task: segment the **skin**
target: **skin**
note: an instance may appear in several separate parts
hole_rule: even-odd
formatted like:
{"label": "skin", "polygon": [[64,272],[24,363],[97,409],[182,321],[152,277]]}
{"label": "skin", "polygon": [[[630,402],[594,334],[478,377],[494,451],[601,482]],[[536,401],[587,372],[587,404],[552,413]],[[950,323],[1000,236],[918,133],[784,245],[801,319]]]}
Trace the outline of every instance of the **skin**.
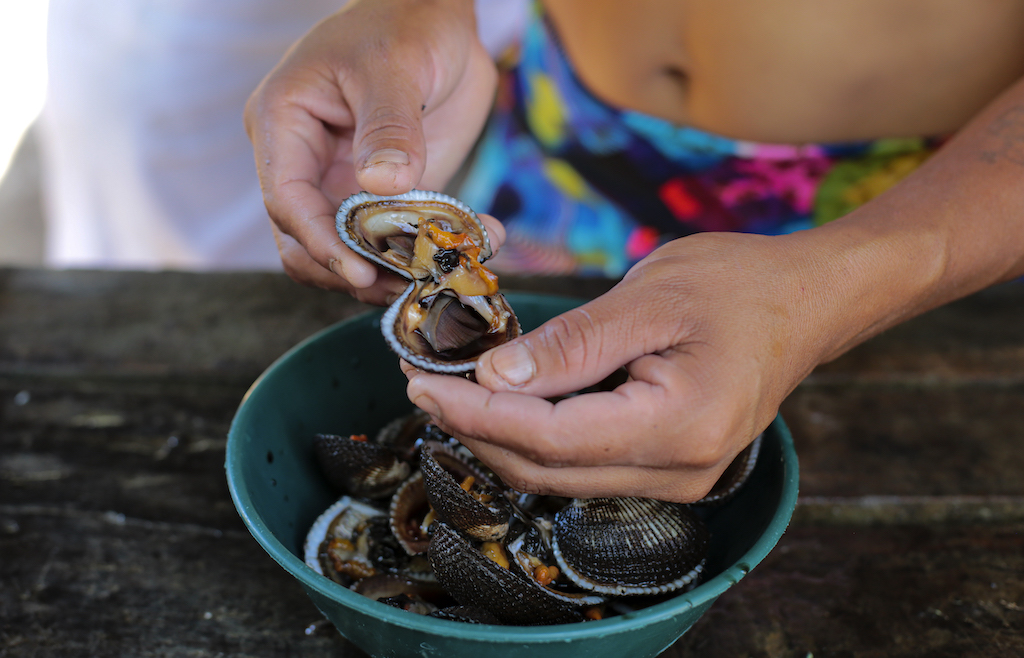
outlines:
{"label": "skin", "polygon": [[[583,81],[605,101],[741,139],[798,143],[957,132],[945,147],[903,182],[849,215],[822,227],[783,237],[710,232],[672,241],[635,266],[611,292],[480,358],[476,382],[407,369],[409,398],[453,432],[509,484],[523,491],[577,496],[636,495],[688,502],[703,496],[730,462],[774,418],[782,401],[815,366],[909,317],[1024,272],[1024,81],[1024,5],[1013,1],[867,0],[844,2],[721,0],[622,2],[551,0],[545,5]],[[467,152],[487,112],[494,74],[475,39],[469,2],[361,2],[318,26],[291,51],[254,94],[245,113],[263,187],[287,271],[300,282],[343,290],[369,301],[384,301],[399,288],[343,247],[332,229],[335,203],[357,185],[381,194],[441,186]],[[545,399],[592,385],[623,365],[630,380],[612,392],[588,394],[553,403]],[[371,166],[373,153],[384,149],[387,162]]]}

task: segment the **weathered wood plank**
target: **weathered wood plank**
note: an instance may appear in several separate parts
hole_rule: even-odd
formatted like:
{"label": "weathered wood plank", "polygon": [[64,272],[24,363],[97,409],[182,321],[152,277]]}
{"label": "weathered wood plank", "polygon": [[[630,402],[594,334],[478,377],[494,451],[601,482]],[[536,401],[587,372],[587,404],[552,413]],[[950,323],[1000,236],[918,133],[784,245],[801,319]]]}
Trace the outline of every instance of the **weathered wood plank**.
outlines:
{"label": "weathered wood plank", "polygon": [[1024,655],[1024,524],[941,527],[923,525],[874,527],[791,528],[768,558],[722,597],[695,626],[666,656],[745,656],[790,658],[874,656],[889,658],[982,658]]}
{"label": "weathered wood plank", "polygon": [[[244,532],[214,533],[185,524],[152,524],[106,514],[5,507],[0,507],[0,636],[8,656],[62,655],[121,656],[266,656],[361,655],[323,625],[311,636],[304,631],[320,618],[295,581],[268,558]],[[916,526],[792,528],[768,559],[725,595],[666,656],[852,656],[856,655],[977,657],[1022,655],[1024,646],[1024,525],[938,527]]]}
{"label": "weathered wood plank", "polygon": [[[313,332],[368,308],[339,295],[301,288],[281,275],[0,271],[0,655],[360,656],[328,628],[308,636],[303,631],[320,617],[296,584],[246,533],[228,497],[223,470],[225,435],[238,401],[251,381],[278,355]],[[791,528],[767,560],[727,593],[668,656],[961,656],[1024,655],[1024,450],[1024,286],[1014,284],[984,292],[893,329],[816,372],[786,401],[782,412],[793,430],[801,460],[801,500]],[[608,288],[609,281],[502,280],[506,287],[591,297]]]}

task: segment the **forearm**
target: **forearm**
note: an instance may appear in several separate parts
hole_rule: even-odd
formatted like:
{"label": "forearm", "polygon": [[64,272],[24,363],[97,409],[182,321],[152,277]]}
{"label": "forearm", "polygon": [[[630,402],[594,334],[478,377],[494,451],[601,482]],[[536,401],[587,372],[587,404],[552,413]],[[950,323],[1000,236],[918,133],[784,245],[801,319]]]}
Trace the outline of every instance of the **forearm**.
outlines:
{"label": "forearm", "polygon": [[829,360],[862,341],[910,317],[993,284],[1024,275],[1024,81],[1020,82],[991,104],[916,172],[881,196],[842,219],[825,226],[789,237],[788,244],[802,264],[789,292],[810,323],[817,324],[821,360]]}

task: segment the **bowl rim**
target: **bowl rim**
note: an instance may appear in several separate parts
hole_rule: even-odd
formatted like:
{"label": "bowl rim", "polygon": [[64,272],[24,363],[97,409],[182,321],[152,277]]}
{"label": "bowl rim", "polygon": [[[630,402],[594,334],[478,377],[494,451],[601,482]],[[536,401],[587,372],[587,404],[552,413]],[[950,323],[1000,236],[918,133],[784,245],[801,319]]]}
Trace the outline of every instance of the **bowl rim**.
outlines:
{"label": "bowl rim", "polygon": [[[481,642],[505,643],[512,641],[535,643],[564,642],[619,633],[667,620],[694,608],[709,605],[730,587],[737,583],[769,554],[786,530],[796,505],[799,479],[799,467],[792,436],[781,415],[777,415],[767,430],[778,433],[782,450],[783,480],[779,503],[765,531],[738,560],[713,578],[674,598],[633,612],[583,624],[560,624],[545,626],[501,626],[465,623],[422,616],[380,604],[347,589],[316,573],[278,539],[258,515],[247,490],[243,486],[242,459],[231,459],[233,447],[240,444],[241,420],[247,414],[247,402],[258,387],[298,353],[310,345],[347,326],[371,320],[383,312],[371,310],[328,326],[298,343],[279,357],[256,379],[243,396],[230,425],[225,456],[225,469],[231,498],[247,529],[267,553],[304,586],[331,600],[338,600],[362,613],[403,628],[427,634]],[[505,294],[522,299],[539,298],[553,301],[586,302],[578,298],[532,293],[512,293]]]}

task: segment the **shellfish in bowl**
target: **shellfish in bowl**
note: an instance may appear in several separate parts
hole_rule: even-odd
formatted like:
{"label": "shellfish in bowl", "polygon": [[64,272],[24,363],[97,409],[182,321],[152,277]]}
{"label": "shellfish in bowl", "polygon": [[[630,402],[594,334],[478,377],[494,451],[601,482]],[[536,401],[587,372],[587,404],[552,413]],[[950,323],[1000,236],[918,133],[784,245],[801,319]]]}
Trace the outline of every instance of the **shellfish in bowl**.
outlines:
{"label": "shellfish in bowl", "polygon": [[[598,619],[643,607],[697,585],[705,568],[709,547],[709,531],[698,509],[702,505],[722,504],[742,488],[756,462],[760,437],[752,450],[741,455],[718,487],[729,494],[712,496],[691,506],[639,498],[572,499],[523,494],[511,489],[455,439],[433,425],[426,413],[419,411],[390,423],[374,437],[316,434],[313,445],[323,474],[345,495],[314,522],[305,541],[306,564],[323,576],[385,603],[431,615],[448,615],[453,605],[473,612],[469,619],[490,618],[489,624],[542,625]],[[390,496],[390,504],[369,499]]]}
{"label": "shellfish in bowl", "polygon": [[[738,584],[762,561],[782,535],[795,505],[799,471],[792,439],[780,418],[767,430],[748,480],[729,500],[697,510],[710,530],[708,557],[695,588],[684,587],[652,601],[647,594],[638,598],[654,604],[616,615],[617,597],[607,599],[611,614],[599,621],[523,627],[498,624],[474,606],[439,601],[435,587],[418,577],[422,554],[414,560],[394,538],[394,527],[389,528],[390,502],[386,493],[370,501],[382,513],[367,520],[365,530],[339,523],[333,532],[328,563],[353,561],[353,575],[363,563],[362,540],[369,544],[365,557],[382,575],[363,579],[355,589],[317,572],[303,559],[307,535],[318,515],[338,500],[341,493],[322,474],[310,437],[319,433],[365,433],[377,444],[373,431],[413,410],[404,395],[408,380],[394,364],[394,354],[380,339],[380,311],[345,320],[300,343],[268,369],[244,398],[231,426],[225,458],[229,486],[236,509],[260,546],[274,559],[347,639],[371,656],[467,656],[553,658],[582,654],[590,658],[651,657],[661,652],[691,627],[722,593]],[[540,572],[556,563],[547,553],[543,527],[523,536],[514,513],[504,542],[506,555]],[[580,304],[585,300],[506,292],[525,331]],[[410,476],[415,469],[415,437],[384,442],[410,464]],[[412,614],[407,610],[428,608],[420,599],[441,608],[428,615]],[[489,493],[479,480],[468,488],[485,499]],[[517,499],[511,501],[534,515],[543,513]],[[413,504],[408,528],[420,515]],[[466,476],[455,475],[461,486]]]}
{"label": "shellfish in bowl", "polygon": [[387,344],[402,358],[419,368],[435,372],[455,374],[471,372],[480,354],[519,335],[520,325],[510,305],[498,289],[498,277],[482,264],[493,254],[485,226],[470,208],[456,199],[436,192],[415,190],[398,196],[378,196],[363,191],[346,199],[337,211],[336,226],[339,236],[349,248],[371,261],[409,280],[409,286],[388,309],[380,323]]}

